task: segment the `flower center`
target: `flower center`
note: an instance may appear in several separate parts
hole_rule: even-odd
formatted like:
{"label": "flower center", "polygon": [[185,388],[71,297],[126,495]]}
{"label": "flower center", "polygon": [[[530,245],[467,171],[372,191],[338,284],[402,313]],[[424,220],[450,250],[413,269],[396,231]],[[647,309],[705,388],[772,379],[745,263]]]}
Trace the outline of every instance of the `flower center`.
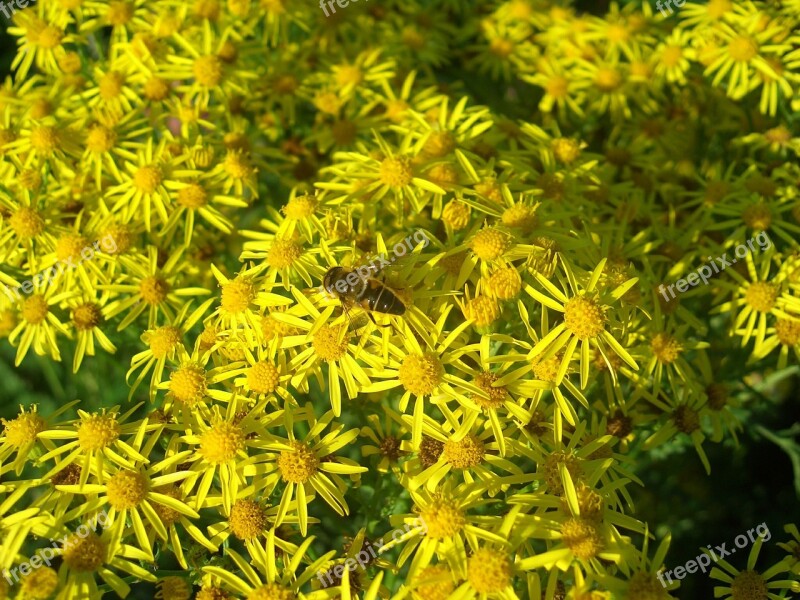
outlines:
{"label": "flower center", "polygon": [[248,387],[253,391],[260,394],[268,394],[274,392],[278,386],[279,380],[279,371],[272,363],[265,361],[260,361],[249,368],[246,375]]}
{"label": "flower center", "polygon": [[467,567],[467,578],[471,586],[480,594],[487,594],[498,593],[511,585],[512,567],[511,562],[506,554],[486,548],[479,548],[469,557]]}
{"label": "flower center", "polygon": [[206,373],[203,367],[195,363],[184,363],[177,368],[170,376],[169,390],[174,397],[179,401],[191,407],[203,401],[206,395],[207,389],[207,384]]}
{"label": "flower center", "polygon": [[22,304],[21,311],[22,318],[31,325],[37,325],[45,321],[49,313],[49,307],[46,299],[41,294],[34,294],[25,299]]}
{"label": "flower center", "polygon": [[472,434],[469,434],[459,441],[455,441],[449,440],[444,443],[443,451],[443,455],[446,461],[450,463],[454,468],[459,469],[469,468],[479,465],[483,460],[485,452],[485,447],[482,441]]}
{"label": "flower center", "polygon": [[161,170],[156,165],[146,165],[137,169],[133,177],[133,183],[134,187],[144,194],[151,194],[155,192],[162,183],[163,177]]}
{"label": "flower center", "polygon": [[245,448],[245,435],[240,427],[232,423],[222,421],[215,424],[200,436],[200,443],[199,454],[214,466],[233,460],[237,454]]}
{"label": "flower center", "polygon": [[45,600],[51,597],[58,586],[58,575],[56,571],[46,566],[41,566],[22,578],[21,582],[21,587],[22,597],[34,600]]}
{"label": "flower center", "polygon": [[302,219],[307,218],[313,215],[318,205],[318,202],[315,196],[307,194],[306,195],[298,196],[289,200],[282,208],[283,214],[289,219]]}
{"label": "flower center", "polygon": [[68,262],[77,261],[81,256],[81,251],[88,246],[89,242],[86,238],[76,233],[66,233],[57,240],[55,249],[57,260],[64,262]]}
{"label": "flower center", "polygon": [[146,98],[152,101],[160,101],[165,99],[169,96],[170,90],[169,84],[163,79],[159,77],[153,76],[146,81],[143,88],[143,93]]}
{"label": "flower center", "polygon": [[756,230],[766,230],[770,228],[772,221],[772,217],[770,209],[765,205],[760,203],[749,206],[743,211],[742,218],[743,222],[749,227]]}
{"label": "flower center", "polygon": [[491,261],[498,259],[510,247],[510,240],[508,235],[501,231],[491,228],[486,228],[476,233],[471,242],[470,246],[476,256],[482,260]]}
{"label": "flower center", "polygon": [[552,141],[552,148],[555,158],[561,162],[568,165],[573,163],[581,156],[581,145],[575,140],[567,138],[558,138]]}
{"label": "flower center", "polygon": [[565,521],[561,528],[562,540],[578,559],[587,560],[593,558],[602,550],[604,545],[597,526],[594,522],[586,519],[573,517]]}
{"label": "flower center", "polygon": [[437,357],[431,354],[422,355],[407,355],[403,360],[398,370],[398,377],[405,389],[413,394],[420,396],[430,395],[442,381],[445,372],[443,366]]}
{"label": "flower center", "polygon": [[748,62],[754,58],[758,53],[759,48],[757,43],[752,37],[745,35],[740,35],[735,38],[729,43],[728,50],[732,59],[738,62]]}
{"label": "flower center", "polygon": [[200,185],[196,183],[192,183],[179,190],[177,197],[178,204],[189,209],[195,209],[200,208],[206,205],[208,201],[208,196],[206,190]]}
{"label": "flower center", "polygon": [[700,427],[700,421],[698,412],[691,408],[685,405],[680,405],[673,413],[672,418],[678,430],[689,435]]}
{"label": "flower center", "polygon": [[302,254],[302,247],[293,240],[287,239],[275,238],[267,254],[267,262],[270,267],[277,269],[283,269],[292,265]]}
{"label": "flower center", "polygon": [[44,419],[39,416],[36,412],[21,413],[18,417],[10,421],[1,420],[4,426],[4,434],[8,443],[13,447],[18,448],[30,443],[36,441],[38,433],[45,430],[46,426]]}
{"label": "flower center", "polygon": [[96,534],[90,532],[86,537],[82,537],[77,534],[71,534],[64,544],[63,561],[71,569],[78,572],[96,572],[105,562],[107,546]]}
{"label": "flower center", "polygon": [[622,82],[622,75],[617,70],[610,68],[602,68],[597,71],[594,82],[595,86],[602,92],[609,93],[614,91],[619,88]]}
{"label": "flower center", "polygon": [[123,0],[119,0],[117,1],[112,1],[109,5],[106,17],[109,24],[113,26],[118,26],[127,24],[133,17],[134,13],[134,6],[128,2]]}
{"label": "flower center", "polygon": [[88,132],[86,144],[88,149],[92,152],[98,154],[107,152],[113,148],[115,144],[117,136],[113,130],[104,126],[96,123]]}
{"label": "flower center", "polygon": [[96,303],[85,303],[75,307],[72,311],[72,321],[78,331],[88,331],[104,322],[104,318],[100,308]]}
{"label": "flower center", "polygon": [[438,564],[429,566],[422,570],[415,578],[415,596],[422,600],[446,600],[455,591],[455,586],[451,572],[445,564]]}
{"label": "flower center", "polygon": [[414,176],[410,158],[406,157],[396,157],[392,158],[387,158],[382,161],[380,167],[380,179],[382,183],[394,188],[400,188],[410,184]]}
{"label": "flower center", "polygon": [[753,570],[745,570],[735,576],[731,585],[731,596],[733,600],[766,600],[768,597],[768,588],[762,576],[757,572]]}
{"label": "flower center", "polygon": [[165,325],[149,331],[143,337],[143,341],[148,344],[153,356],[158,359],[164,358],[174,350],[181,341],[181,333],[176,327],[169,325]]}
{"label": "flower center", "polygon": [[248,278],[240,276],[232,280],[222,286],[221,302],[221,306],[224,311],[234,314],[244,312],[249,306],[256,296],[256,291],[252,281]]}
{"label": "flower center", "polygon": [[469,223],[471,212],[469,205],[452,199],[444,208],[441,219],[456,231],[464,229]]}
{"label": "flower center", "polygon": [[775,305],[779,292],[778,286],[767,282],[754,282],[748,288],[745,295],[745,300],[750,307],[757,311],[766,313],[770,312]]}
{"label": "flower center", "polygon": [[637,572],[630,578],[627,590],[626,598],[635,598],[638,600],[663,600],[668,597],[664,588],[658,581],[654,575],[646,572]]}
{"label": "flower center", "polygon": [[777,336],[781,343],[787,346],[793,346],[800,343],[800,321],[795,321],[788,319],[778,319],[775,325],[775,331]]}
{"label": "flower center", "polygon": [[277,466],[284,480],[294,483],[304,483],[316,473],[319,464],[319,460],[315,454],[307,444],[297,441],[293,441],[289,444],[293,450],[282,451],[277,460]]}
{"label": "flower center", "polygon": [[229,150],[223,164],[225,172],[234,179],[242,179],[246,178],[252,174],[252,169],[247,158],[242,150]]}
{"label": "flower center", "polygon": [[125,80],[124,76],[120,73],[115,71],[110,71],[103,76],[99,82],[98,85],[100,96],[103,100],[112,100],[120,96]]}
{"label": "flower center", "polygon": [[418,452],[421,464],[426,468],[436,463],[439,459],[443,452],[444,447],[444,443],[427,436],[423,436]]}
{"label": "flower center", "polygon": [[662,364],[669,364],[675,361],[680,355],[683,348],[679,342],[673,337],[665,333],[658,333],[653,338],[650,345],[655,356]]}
{"label": "flower center", "polygon": [[163,279],[155,275],[151,275],[142,279],[139,286],[139,292],[144,302],[150,305],[157,305],[165,300],[170,289],[169,284]]}
{"label": "flower center", "polygon": [[582,296],[570,298],[565,305],[564,319],[566,327],[580,340],[593,338],[600,334],[604,330],[604,326],[606,319],[603,311],[601,307],[595,300]]}
{"label": "flower center", "polygon": [[427,535],[435,539],[440,539],[449,538],[455,535],[464,528],[467,522],[464,513],[455,501],[450,501],[439,498],[431,503],[428,507],[421,511],[421,516],[427,528]]}
{"label": "flower center", "polygon": [[121,429],[113,414],[94,414],[86,418],[84,418],[78,428],[77,432],[79,444],[82,450],[87,451],[99,450],[108,446],[118,439]]}
{"label": "flower center", "polygon": [[124,470],[117,473],[108,480],[107,485],[108,502],[118,510],[122,510],[134,508],[140,504],[146,497],[149,487],[149,481],[145,475],[131,471]]}
{"label": "flower center", "polygon": [[488,296],[479,295],[468,302],[465,308],[465,315],[467,319],[474,319],[476,327],[484,327],[493,323],[500,315],[500,308],[497,302],[492,298]]}
{"label": "flower center", "polygon": [[435,131],[428,136],[422,151],[432,158],[439,158],[445,156],[457,148],[457,142],[453,134],[448,131]]}
{"label": "flower center", "polygon": [[229,519],[229,523],[231,530],[238,539],[245,540],[255,538],[259,536],[267,525],[267,519],[265,510],[259,503],[251,500],[244,499],[235,501],[232,507]]}
{"label": "flower center", "polygon": [[472,396],[472,399],[480,406],[485,409],[494,409],[501,406],[508,396],[507,391],[505,387],[493,387],[492,384],[500,378],[496,375],[485,371],[478,374],[473,382],[476,387],[478,387],[489,395],[489,399],[478,396]]}
{"label": "flower center", "polygon": [[275,583],[265,584],[252,590],[247,596],[247,600],[296,600],[297,596],[289,589]]}
{"label": "flower center", "polygon": [[30,134],[30,143],[32,148],[43,155],[48,156],[59,148],[60,138],[58,131],[55,127],[47,126],[38,126],[33,128]]}
{"label": "flower center", "polygon": [[219,57],[211,54],[206,56],[202,56],[196,59],[193,65],[193,73],[197,82],[202,86],[209,88],[215,87],[222,81],[222,62]]}
{"label": "flower center", "polygon": [[30,239],[35,237],[43,232],[45,227],[45,223],[44,219],[38,211],[26,207],[22,207],[13,214],[8,220],[9,224],[15,233],[21,238],[26,239]]}
{"label": "flower center", "polygon": [[312,345],[318,357],[323,360],[330,362],[339,359],[346,354],[348,347],[348,341],[347,337],[340,339],[342,328],[323,325],[314,335],[312,339]]}

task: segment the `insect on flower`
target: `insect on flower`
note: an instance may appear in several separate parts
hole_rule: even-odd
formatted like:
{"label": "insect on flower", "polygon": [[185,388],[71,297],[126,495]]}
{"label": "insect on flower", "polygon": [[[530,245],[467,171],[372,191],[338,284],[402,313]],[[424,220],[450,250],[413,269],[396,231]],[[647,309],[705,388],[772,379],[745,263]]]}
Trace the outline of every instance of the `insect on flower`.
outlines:
{"label": "insect on flower", "polygon": [[400,316],[405,313],[406,307],[398,295],[382,281],[373,276],[381,267],[371,264],[352,269],[339,266],[335,266],[329,269],[324,276],[322,282],[323,287],[328,294],[340,300],[346,312],[349,305],[354,304],[359,306],[365,310],[372,321],[375,322],[371,312]]}

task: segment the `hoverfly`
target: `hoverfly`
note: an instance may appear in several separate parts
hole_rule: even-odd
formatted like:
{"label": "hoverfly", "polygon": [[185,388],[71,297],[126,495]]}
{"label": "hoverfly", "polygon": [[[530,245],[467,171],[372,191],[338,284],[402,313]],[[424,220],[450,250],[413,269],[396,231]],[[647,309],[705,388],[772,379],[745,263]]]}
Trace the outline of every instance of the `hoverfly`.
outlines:
{"label": "hoverfly", "polygon": [[373,264],[364,266],[354,269],[338,266],[331,267],[325,274],[322,281],[323,288],[333,297],[338,298],[346,309],[348,304],[357,304],[366,311],[373,323],[376,322],[371,312],[400,316],[406,312],[406,306],[394,291],[378,279],[372,276],[380,269]]}

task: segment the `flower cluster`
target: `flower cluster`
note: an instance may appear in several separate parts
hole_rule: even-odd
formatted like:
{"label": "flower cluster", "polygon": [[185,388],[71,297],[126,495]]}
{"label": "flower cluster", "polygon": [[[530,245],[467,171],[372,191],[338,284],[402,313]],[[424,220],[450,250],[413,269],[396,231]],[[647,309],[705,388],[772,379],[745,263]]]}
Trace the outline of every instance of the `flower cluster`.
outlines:
{"label": "flower cluster", "polygon": [[[39,538],[66,539],[54,562],[0,588],[0,598],[98,598],[151,581],[165,600],[379,598],[667,599],[671,597],[655,575],[665,565],[669,536],[651,552],[652,534],[633,509],[637,454],[686,441],[710,473],[705,446],[738,436],[742,407],[753,401],[741,369],[780,374],[800,360],[800,121],[800,7],[796,0],[688,3],[669,20],[637,1],[595,17],[552,0],[380,0],[325,16],[315,3],[280,0],[40,0],[12,17],[17,53],[0,94],[0,284],[28,293],[0,296],[0,336],[21,364],[36,354],[51,362],[68,355],[74,373],[98,363],[100,351],[122,357],[126,368],[103,374],[109,386],[128,385],[128,404],[97,407],[76,401],[49,415],[28,406],[4,422],[0,442],[0,570],[13,569],[34,552]],[[798,584],[798,532],[787,524],[786,557],[756,570],[757,543],[743,571],[721,560],[719,595],[741,600],[777,598]],[[318,532],[339,530],[337,520],[354,514],[352,497],[367,488],[402,507],[364,525],[343,548],[320,548]],[[335,266],[350,270],[405,243],[415,231],[425,235],[355,293],[325,294],[319,286]],[[658,290],[763,231],[773,243],[671,299]],[[106,509],[108,528],[77,539],[73,526]],[[421,520],[426,526],[367,552],[384,532]],[[399,315],[372,310],[381,294],[395,295]],[[62,262],[79,263],[58,278],[31,278]],[[364,570],[341,567],[363,553],[372,556]],[[479,89],[469,74],[494,82],[494,90]],[[91,260],[79,261],[86,246],[98,249]]]}

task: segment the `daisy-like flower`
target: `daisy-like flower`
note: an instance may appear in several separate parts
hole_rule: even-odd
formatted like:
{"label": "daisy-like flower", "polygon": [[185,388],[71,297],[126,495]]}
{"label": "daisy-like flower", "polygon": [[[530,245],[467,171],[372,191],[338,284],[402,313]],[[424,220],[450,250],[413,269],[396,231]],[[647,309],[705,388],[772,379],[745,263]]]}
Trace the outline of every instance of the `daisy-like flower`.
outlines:
{"label": "daisy-like flower", "polygon": [[[204,502],[205,508],[213,508],[221,505],[221,516],[225,517],[225,521],[213,524],[207,528],[213,545],[228,545],[232,540],[225,542],[232,537],[241,541],[246,547],[251,556],[257,556],[264,549],[259,538],[269,535],[280,507],[271,505],[265,500],[255,496],[250,491],[250,487],[240,491],[240,497],[235,499],[229,510],[225,509],[222,496],[207,497]],[[284,518],[284,527],[300,523],[295,506],[290,506],[290,514]],[[282,550],[288,553],[293,553],[296,549],[295,545],[276,537],[276,545]],[[319,523],[318,519],[309,517],[309,523],[314,524]],[[312,501],[315,496],[310,496],[307,500]]]}
{"label": "daisy-like flower", "polygon": [[678,27],[674,29],[666,39],[657,47],[653,56],[655,77],[663,78],[670,83],[685,84],[687,80],[686,76],[695,57],[695,52],[691,45],[691,35],[689,31]]}
{"label": "daisy-like flower", "polygon": [[220,210],[225,207],[246,208],[249,204],[240,197],[229,195],[221,190],[219,181],[212,181],[212,176],[207,174],[196,176],[186,181],[172,182],[165,182],[166,187],[172,191],[176,205],[170,208],[168,219],[165,223],[161,234],[168,240],[182,228],[183,232],[183,243],[188,246],[193,236],[195,221],[198,216],[211,226],[225,234],[231,234],[233,227],[233,222]]}
{"label": "daisy-like flower", "polygon": [[365,458],[372,456],[379,456],[379,461],[376,467],[379,472],[388,473],[390,469],[397,474],[399,460],[411,452],[410,440],[402,439],[408,434],[402,419],[401,415],[387,406],[381,406],[385,416],[382,424],[379,416],[375,414],[366,415],[369,425],[362,427],[360,435],[366,438],[374,444],[361,444],[361,455]]}
{"label": "daisy-like flower", "polygon": [[263,279],[263,285],[269,288],[279,277],[286,290],[292,284],[297,285],[302,281],[309,288],[313,286],[313,280],[322,278],[324,271],[317,260],[320,249],[311,249],[311,244],[303,240],[297,231],[290,235],[285,236],[278,233],[279,227],[274,223],[265,219],[260,224],[266,231],[247,230],[242,232],[243,236],[249,239],[244,245],[240,260],[256,260],[261,263],[254,272],[266,271],[266,275]]}
{"label": "daisy-like flower", "polygon": [[266,348],[259,346],[255,353],[248,348],[244,348],[245,358],[245,365],[231,373],[227,376],[237,376],[233,383],[242,389],[248,397],[260,400],[268,397],[273,404],[278,405],[277,395],[285,401],[287,407],[297,404],[289,389],[289,382],[292,376],[289,369],[285,353],[278,350],[274,344]]}
{"label": "daisy-like flower", "polygon": [[707,411],[705,396],[694,395],[686,388],[679,388],[680,392],[674,390],[662,391],[658,397],[648,393],[644,393],[645,399],[660,410],[668,418],[645,442],[643,448],[649,449],[664,443],[680,433],[687,435],[691,440],[707,474],[712,470],[707,456],[702,446],[705,437],[701,425],[702,412]]}
{"label": "daisy-like flower", "polygon": [[151,215],[155,212],[161,224],[166,226],[169,222],[168,207],[172,205],[173,200],[170,196],[170,188],[177,190],[178,199],[186,197],[186,191],[182,197],[179,191],[186,186],[181,185],[181,181],[191,180],[200,176],[200,172],[193,169],[181,167],[181,163],[186,161],[185,157],[174,157],[167,148],[167,138],[163,138],[156,146],[151,137],[143,147],[138,148],[134,159],[125,162],[124,169],[120,171],[123,181],[107,191],[109,202],[113,201],[112,211],[120,215],[125,222],[129,222],[143,209],[143,220],[147,231],[151,230]]}
{"label": "daisy-like flower", "polygon": [[518,509],[512,509],[504,517],[502,521],[493,533],[504,539],[503,543],[493,542],[480,544],[477,540],[470,541],[471,553],[466,560],[466,569],[461,569],[456,575],[465,581],[448,597],[462,598],[466,600],[493,598],[508,600],[520,600],[514,590],[515,578],[523,575],[528,568],[519,561],[513,559],[516,550],[522,545],[523,541],[517,534]]}
{"label": "daisy-like flower", "polygon": [[417,518],[412,520],[413,515],[397,515],[392,518],[392,525],[397,527],[404,522],[412,524],[405,541],[393,540],[381,546],[381,553],[401,543],[404,547],[397,566],[401,567],[409,557],[414,556],[408,572],[411,578],[426,567],[435,555],[447,561],[451,569],[457,573],[466,569],[466,548],[468,541],[474,544],[478,539],[502,544],[505,540],[492,531],[500,520],[498,516],[491,515],[479,516],[480,507],[490,502],[483,498],[484,486],[480,483],[461,486],[455,489],[447,482],[432,493],[424,489],[410,492]]}
{"label": "daisy-like flower", "polygon": [[754,259],[752,254],[746,253],[747,278],[732,269],[726,270],[726,274],[732,278],[734,282],[722,281],[718,284],[735,298],[714,308],[714,312],[731,313],[733,317],[732,332],[742,337],[741,346],[745,347],[751,338],[755,338],[755,352],[759,355],[763,354],[763,346],[766,338],[769,316],[791,322],[795,319],[792,314],[800,313],[800,300],[785,291],[788,274],[786,270],[780,270],[774,277],[770,277],[773,252],[768,251],[759,255]]}
{"label": "daisy-like flower", "polygon": [[81,297],[72,298],[66,302],[71,310],[71,324],[77,334],[77,344],[73,361],[73,372],[77,373],[84,356],[95,356],[95,340],[104,351],[113,355],[117,349],[101,328],[106,322],[107,317],[104,313],[105,297],[98,298],[96,292],[90,294],[86,293]]}
{"label": "daisy-like flower", "polygon": [[[279,561],[276,551],[276,533],[274,528],[268,532],[266,543],[254,557],[254,566],[244,557],[232,549],[225,551],[244,578],[226,569],[214,566],[204,566],[202,570],[220,581],[226,589],[241,595],[249,600],[264,600],[268,598],[274,598],[282,600],[293,600],[301,598],[308,600],[326,600],[339,590],[331,588],[303,593],[300,591],[315,578],[323,564],[335,555],[335,551],[331,551],[314,560],[305,557],[314,540],[313,536],[308,537],[296,550]],[[301,572],[300,567],[305,559],[310,562]],[[374,591],[369,600],[375,600]]]}
{"label": "daisy-like flower", "polygon": [[246,94],[245,82],[258,77],[255,72],[238,67],[236,61],[226,60],[225,53],[232,49],[235,54],[238,43],[232,38],[230,30],[223,31],[221,35],[217,34],[206,21],[200,32],[200,40],[194,43],[181,32],[173,32],[173,38],[185,52],[172,54],[167,57],[169,64],[163,65],[158,75],[168,80],[177,80],[187,82],[178,88],[180,92],[186,94],[187,99],[195,100],[198,107],[207,108],[211,101],[224,101],[232,94]]}
{"label": "daisy-like flower", "polygon": [[721,46],[709,55],[710,64],[706,67],[704,75],[709,76],[713,74],[712,85],[720,85],[727,77],[726,93],[734,99],[740,98],[752,89],[750,81],[760,73],[776,80],[782,78],[782,74],[777,73],[770,62],[769,57],[779,55],[789,49],[789,45],[771,43],[776,35],[782,31],[778,24],[759,31],[760,20],[751,18],[749,22],[739,23],[738,29],[726,23],[720,23],[717,28]]}
{"label": "daisy-like flower", "polygon": [[[180,441],[193,447],[193,454],[187,462],[192,476],[182,484],[181,491],[187,498],[193,490],[194,507],[199,510],[208,496],[216,475],[221,483],[223,505],[229,512],[240,489],[246,486],[245,475],[239,467],[249,458],[249,450],[271,442],[274,438],[267,433],[266,428],[284,415],[282,409],[265,414],[263,410],[266,403],[262,401],[243,414],[237,410],[237,402],[235,397],[228,403],[224,416],[218,406],[214,406],[208,419],[196,417],[194,425],[188,434],[181,437]],[[264,456],[256,454],[247,464],[256,460],[265,460]]]}
{"label": "daisy-like flower", "polygon": [[582,79],[573,76],[570,68],[556,57],[543,57],[537,63],[538,70],[533,74],[522,74],[522,79],[544,90],[544,94],[539,103],[539,109],[545,113],[552,113],[555,107],[559,115],[563,116],[571,112],[579,116],[584,114],[581,107],[584,102],[585,95],[582,91],[586,86]]}
{"label": "daisy-like flower", "polygon": [[408,324],[403,322],[402,346],[395,343],[389,345],[390,359],[388,363],[373,367],[385,380],[366,387],[365,392],[380,391],[402,386],[404,391],[399,401],[400,411],[407,412],[412,395],[415,399],[413,407],[412,446],[418,447],[422,438],[422,427],[426,401],[436,404],[453,400],[469,404],[467,393],[480,395],[484,393],[480,388],[453,374],[447,372],[446,366],[458,358],[452,347],[456,341],[471,325],[470,321],[463,322],[445,336],[444,329],[452,305],[447,305],[433,328],[418,340]]}
{"label": "daisy-like flower", "polygon": [[[286,429],[289,437],[254,443],[257,447],[276,453],[275,464],[276,469],[257,488],[265,487],[265,494],[270,495],[280,480],[286,484],[282,492],[275,523],[276,528],[284,521],[290,504],[295,498],[301,531],[305,536],[308,524],[307,499],[314,490],[341,516],[349,514],[349,508],[344,496],[347,485],[341,476],[346,475],[357,481],[359,474],[368,470],[351,460],[334,454],[355,440],[359,433],[358,429],[344,430],[344,424],[332,425],[334,413],[330,410],[317,420],[310,402],[299,415],[308,423],[308,433],[300,439],[295,437],[292,411],[284,412]],[[330,425],[330,432],[323,434]]]}
{"label": "daisy-like flower", "polygon": [[[0,468],[8,464],[12,464],[17,476],[21,473],[30,452],[38,441],[38,434],[47,428],[47,422],[38,412],[38,405],[32,405],[30,411],[26,412],[24,407],[20,406],[20,414],[12,419],[0,419],[3,429],[0,446]],[[9,463],[8,458],[15,453],[14,460]]]}
{"label": "daisy-like flower", "polygon": [[11,69],[15,70],[19,79],[24,79],[26,75],[34,65],[40,71],[54,74],[59,72],[58,56],[65,51],[64,45],[75,41],[74,33],[67,33],[64,27],[54,22],[50,22],[41,18],[37,11],[26,11],[20,10],[14,17],[14,26],[8,28],[9,34],[18,37],[17,44],[19,49],[12,62]]}
{"label": "daisy-like flower", "polygon": [[[335,309],[335,305],[328,306],[321,313],[302,292],[293,288],[293,294],[298,302],[297,306],[283,313],[274,313],[277,320],[295,327],[301,335],[295,335],[283,340],[282,348],[291,349],[299,346],[307,346],[289,360],[288,369],[293,375],[290,384],[302,392],[308,390],[308,378],[313,374],[324,389],[325,383],[323,364],[327,371],[327,387],[332,409],[338,417],[342,411],[341,379],[349,398],[355,398],[359,391],[377,391],[368,389],[372,382],[362,362],[377,371],[383,369],[383,360],[363,350],[364,341],[355,346],[346,315],[328,322]],[[313,323],[296,315],[312,317]],[[306,345],[310,339],[311,347]]]}
{"label": "daisy-like flower", "polygon": [[332,182],[319,183],[315,186],[321,189],[343,191],[353,198],[374,201],[379,201],[391,193],[396,201],[394,209],[400,216],[405,213],[402,202],[407,198],[415,212],[421,212],[427,201],[427,195],[432,193],[445,195],[446,191],[439,186],[417,175],[417,168],[413,161],[413,149],[416,142],[410,135],[404,136],[399,146],[394,150],[377,131],[375,138],[380,151],[376,157],[364,147],[357,152],[342,152],[334,155],[334,165],[323,170],[323,174],[329,173],[353,182],[357,185]]}
{"label": "daisy-like flower", "polygon": [[[548,292],[549,296],[526,284],[524,289],[545,307],[563,314],[563,321],[551,329],[539,342],[528,357],[532,359],[541,356],[542,361],[564,351],[554,382],[558,386],[563,379],[580,342],[580,363],[581,385],[584,389],[587,384],[593,346],[598,349],[611,370],[611,364],[608,357],[609,348],[633,369],[638,369],[638,365],[607,328],[607,324],[615,325],[609,313],[610,303],[617,301],[637,283],[638,278],[632,278],[611,290],[601,293],[596,288],[606,262],[603,258],[584,284],[577,279],[573,269],[562,255],[561,261],[567,279],[560,278],[562,290],[540,274],[536,274],[537,281]],[[572,292],[569,296],[562,289]]]}
{"label": "daisy-like flower", "polygon": [[155,582],[157,577],[133,561],[150,561],[148,553],[136,547],[114,541],[111,529],[105,530],[100,536],[90,530],[83,536],[62,527],[55,535],[64,540],[63,545],[57,552],[63,559],[58,570],[58,580],[63,583],[63,588],[55,600],[68,600],[76,596],[95,597],[100,595],[97,583],[98,577],[121,597],[127,596],[130,592],[130,586],[114,571],[120,571],[141,581]]}
{"label": "daisy-like flower", "polygon": [[54,361],[60,361],[61,356],[57,340],[59,334],[70,339],[71,335],[66,324],[59,319],[57,309],[62,302],[74,296],[75,292],[71,290],[59,292],[59,286],[48,282],[42,290],[21,298],[18,304],[19,318],[17,326],[12,330],[8,337],[9,342],[17,347],[15,366],[19,366],[31,347],[38,356],[49,354]]}
{"label": "daisy-like flower", "polygon": [[160,267],[157,249],[150,246],[146,256],[137,255],[133,257],[123,256],[119,259],[126,271],[127,282],[97,285],[97,289],[129,295],[126,299],[117,299],[107,305],[109,319],[125,312],[129,312],[118,326],[118,330],[122,330],[132,323],[144,312],[148,311],[148,326],[152,328],[156,327],[161,314],[168,321],[174,322],[177,312],[186,304],[184,298],[191,296],[208,295],[211,291],[202,287],[190,287],[178,288],[177,283],[181,276],[182,262],[185,261],[183,248],[177,249]]}
{"label": "daisy-like flower", "polygon": [[[200,515],[187,505],[172,496],[155,491],[160,487],[178,483],[193,475],[188,471],[165,472],[184,461],[191,454],[189,450],[169,456],[158,462],[143,465],[148,460],[134,459],[132,469],[121,468],[105,471],[100,478],[102,484],[89,482],[75,485],[56,485],[56,489],[62,492],[89,496],[86,503],[64,515],[63,521],[67,522],[85,516],[99,506],[109,506],[106,516],[111,523],[107,528],[111,533],[111,547],[115,548],[125,535],[129,521],[139,548],[153,560],[152,549],[147,530],[155,531],[160,540],[166,541],[168,537],[166,528],[154,507],[158,504],[182,515],[197,519]],[[153,436],[142,447],[143,437],[138,435],[133,446],[139,456],[141,451],[147,456],[158,437]]]}
{"label": "daisy-like flower", "polygon": [[778,542],[777,546],[790,554],[784,559],[790,571],[795,574],[800,574],[800,532],[795,524],[786,524],[783,530],[793,538],[787,542]]}
{"label": "daisy-like flower", "polygon": [[183,345],[186,334],[201,320],[208,309],[214,302],[216,298],[210,298],[195,309],[191,314],[187,315],[192,306],[191,302],[186,303],[171,322],[145,331],[140,338],[143,343],[147,345],[148,349],[134,355],[131,360],[131,365],[126,375],[127,382],[136,371],[140,371],[137,377],[130,385],[129,400],[151,369],[152,373],[149,388],[149,400],[154,400],[158,384],[161,382],[164,367],[167,361],[172,359],[179,348]]}
{"label": "daisy-like flower", "polygon": [[[441,406],[442,411],[447,415],[447,421],[443,424],[438,424],[425,414],[422,424],[421,433],[425,436],[417,447],[421,455],[426,440],[430,439],[441,443],[441,450],[435,459],[423,465],[425,470],[414,472],[419,466],[414,462],[407,463],[406,468],[409,472],[408,488],[413,491],[422,486],[432,492],[448,475],[461,477],[467,485],[477,480],[481,481],[492,496],[512,483],[521,483],[533,480],[534,475],[526,474],[513,462],[499,455],[499,443],[492,440],[492,430],[488,423],[477,419],[478,415],[474,413],[468,416],[461,415],[459,411],[453,413]],[[408,415],[403,418],[407,423],[412,420]],[[507,474],[501,476],[494,472],[496,470]]]}
{"label": "daisy-like flower", "polygon": [[63,442],[57,447],[48,447],[49,452],[38,458],[38,465],[44,465],[49,461],[55,459],[56,463],[41,479],[47,480],[74,464],[80,467],[80,485],[85,484],[92,472],[101,484],[103,479],[105,460],[123,469],[134,469],[134,461],[147,462],[147,457],[142,455],[130,444],[122,439],[139,436],[159,429],[160,425],[146,420],[126,422],[142,404],[137,404],[123,414],[118,415],[118,406],[94,414],[78,409],[78,419],[66,425],[42,431],[37,435],[46,444],[51,440],[59,440]]}
{"label": "daisy-like flower", "polygon": [[[761,573],[755,569],[764,538],[760,536],[753,544],[747,559],[746,567],[743,571],[736,568],[723,558],[714,556],[716,566],[711,570],[710,577],[724,584],[713,587],[715,598],[735,600],[740,597],[746,598],[745,593],[752,598],[779,600],[784,594],[779,591],[793,588],[791,580],[776,580],[775,578],[787,568],[785,563],[779,562]],[[708,550],[701,548],[705,554],[709,554]]]}
{"label": "daisy-like flower", "polygon": [[650,533],[646,530],[641,555],[637,555],[632,566],[634,571],[625,579],[605,574],[600,574],[596,576],[598,580],[613,593],[618,594],[623,600],[634,600],[638,598],[647,598],[651,600],[672,600],[670,592],[674,592],[680,586],[678,581],[665,582],[663,576],[664,563],[672,536],[668,533],[659,544],[652,559],[649,558]]}

